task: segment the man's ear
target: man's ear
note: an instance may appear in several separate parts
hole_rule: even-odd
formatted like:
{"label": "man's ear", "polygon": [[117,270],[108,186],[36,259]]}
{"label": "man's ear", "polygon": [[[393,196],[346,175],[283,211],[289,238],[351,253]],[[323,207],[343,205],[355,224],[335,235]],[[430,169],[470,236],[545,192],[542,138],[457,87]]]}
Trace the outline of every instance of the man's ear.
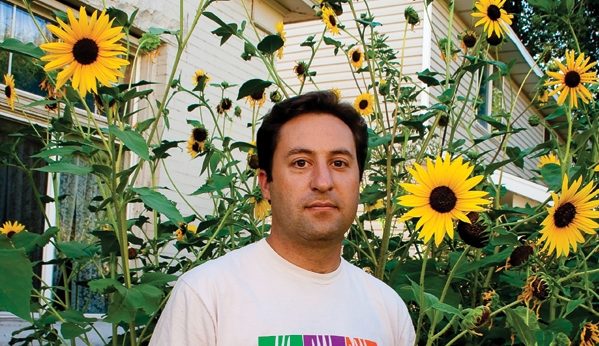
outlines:
{"label": "man's ear", "polygon": [[270,201],[270,182],[268,182],[268,177],[266,172],[262,169],[260,169],[258,175],[258,182],[261,189],[262,194],[263,198]]}

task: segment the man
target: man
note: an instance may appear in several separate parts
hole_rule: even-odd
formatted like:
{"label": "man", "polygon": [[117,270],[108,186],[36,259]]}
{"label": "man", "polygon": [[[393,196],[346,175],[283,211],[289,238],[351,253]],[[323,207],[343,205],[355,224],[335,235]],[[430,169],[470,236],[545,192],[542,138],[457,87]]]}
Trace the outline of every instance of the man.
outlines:
{"label": "man", "polygon": [[344,345],[393,346],[414,344],[414,329],[405,305],[394,291],[382,282],[342,259],[340,255],[343,238],[355,217],[359,196],[359,186],[367,155],[367,134],[365,122],[350,105],[339,102],[333,92],[314,92],[286,100],[274,106],[258,131],[257,145],[260,169],[258,178],[263,195],[272,204],[272,223],[269,237],[200,266],[182,275],[175,287],[155,330],[151,345],[295,346],[310,345],[333,346]]}

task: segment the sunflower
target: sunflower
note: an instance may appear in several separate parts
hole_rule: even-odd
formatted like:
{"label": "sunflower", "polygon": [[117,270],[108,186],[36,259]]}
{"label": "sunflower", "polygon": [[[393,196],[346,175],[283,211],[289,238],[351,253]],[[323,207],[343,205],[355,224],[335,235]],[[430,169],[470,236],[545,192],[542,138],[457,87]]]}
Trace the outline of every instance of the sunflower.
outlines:
{"label": "sunflower", "polygon": [[203,69],[199,69],[195,71],[193,78],[193,83],[195,87],[196,90],[203,91],[205,87],[211,78],[210,77]]}
{"label": "sunflower", "polygon": [[539,162],[537,166],[539,169],[548,164],[553,164],[560,165],[560,162],[558,157],[552,153],[550,153],[546,155],[540,157]]}
{"label": "sunflower", "polygon": [[[276,23],[276,30],[278,35],[283,41],[284,44],[286,40],[286,33],[284,29],[284,23],[281,21]],[[283,59],[284,47],[281,47],[276,51],[278,60],[279,59]]]}
{"label": "sunflower", "polygon": [[447,233],[453,240],[454,230],[453,220],[457,219],[467,223],[472,223],[466,214],[470,212],[479,212],[485,209],[481,206],[491,201],[484,199],[488,192],[482,191],[472,191],[470,190],[484,179],[482,175],[468,178],[473,171],[474,167],[462,161],[461,157],[451,160],[448,153],[443,159],[438,156],[434,162],[428,157],[425,165],[416,165],[408,170],[415,180],[416,184],[404,183],[400,185],[410,194],[399,197],[399,204],[412,209],[402,216],[400,222],[413,218],[420,218],[416,225],[416,229],[422,229],[419,236],[428,244],[434,234],[436,246],[440,244]]}
{"label": "sunflower", "polygon": [[359,95],[355,99],[354,103],[354,107],[361,115],[365,116],[370,115],[373,111],[373,107],[374,99],[372,95],[368,93],[363,93]]}
{"label": "sunflower", "polygon": [[246,97],[246,101],[250,104],[251,107],[257,107],[259,108],[263,106],[266,100],[266,94],[264,90],[260,90],[262,91],[258,91],[251,94]]}
{"label": "sunflower", "polygon": [[522,292],[518,297],[518,299],[524,302],[528,307],[532,301],[532,309],[539,315],[539,310],[543,302],[547,300],[551,295],[551,288],[546,278],[542,275],[532,275],[528,277]]}
{"label": "sunflower", "polygon": [[593,346],[599,344],[599,324],[592,323],[587,321],[583,327],[580,337],[581,343],[580,341],[580,346]]}
{"label": "sunflower", "polygon": [[217,106],[217,113],[219,114],[223,114],[230,110],[232,107],[232,103],[231,99],[225,97],[224,99],[223,97]]}
{"label": "sunflower", "polygon": [[337,17],[334,10],[328,6],[324,6],[323,8],[322,6],[322,20],[326,27],[330,32],[333,35],[337,35],[341,32],[339,30]]}
{"label": "sunflower", "polygon": [[467,30],[460,35],[461,42],[461,46],[464,51],[466,51],[470,48],[472,48],[476,45],[477,39],[476,33],[471,30]]}
{"label": "sunflower", "polygon": [[25,230],[25,226],[16,221],[10,222],[12,221],[6,221],[0,228],[0,232],[10,238],[11,237],[15,234],[21,232]]}
{"label": "sunflower", "polygon": [[542,223],[543,229],[540,231],[541,237],[538,242],[545,242],[542,250],[548,250],[548,254],[551,255],[555,249],[557,256],[569,256],[570,246],[576,251],[578,243],[582,243],[584,239],[581,231],[588,234],[596,234],[595,229],[599,228],[599,224],[591,219],[599,218],[599,211],[593,210],[599,206],[599,200],[593,200],[599,193],[599,189],[596,189],[592,182],[580,189],[582,182],[582,177],[573,182],[572,186],[568,186],[568,178],[565,174],[562,184],[561,195],[559,196],[552,192],[553,206],[548,208],[548,214]]}
{"label": "sunflower", "polygon": [[348,52],[348,56],[350,60],[351,65],[357,70],[362,66],[364,59],[364,54],[359,46],[355,46]]}
{"label": "sunflower", "polygon": [[76,19],[71,9],[67,9],[69,24],[64,23],[61,19],[57,18],[58,26],[48,24],[47,28],[62,41],[58,42],[46,43],[39,46],[48,53],[40,58],[47,63],[44,68],[46,72],[61,68],[64,68],[57,74],[56,89],[60,89],[71,76],[73,88],[77,89],[84,97],[89,90],[97,93],[97,81],[104,85],[109,86],[116,82],[118,77],[124,76],[120,70],[122,66],[128,65],[129,61],[116,56],[126,53],[126,48],[117,43],[125,36],[122,32],[122,27],[112,27],[113,22],[105,12],[98,14],[95,10],[88,19],[84,6],[80,7],[79,19]]}
{"label": "sunflower", "polygon": [[14,104],[16,100],[17,95],[16,97],[15,85],[14,76],[11,74],[5,74],[4,77],[4,81],[5,87],[4,91],[5,95],[7,98],[7,102],[11,109],[12,110],[14,111]]}
{"label": "sunflower", "polygon": [[193,129],[191,134],[187,142],[187,151],[191,156],[194,159],[197,155],[205,150],[205,143],[208,136],[208,133],[206,129],[202,127],[197,127]]}
{"label": "sunflower", "polygon": [[598,79],[595,71],[589,71],[589,69],[596,65],[596,61],[589,64],[590,57],[585,58],[582,52],[575,60],[574,51],[566,51],[566,66],[556,59],[556,62],[560,70],[559,72],[547,71],[548,76],[553,78],[545,83],[546,86],[552,86],[557,85],[557,88],[549,93],[549,97],[560,92],[557,103],[561,106],[569,95],[569,104],[571,108],[578,107],[578,96],[583,102],[588,104],[593,97],[587,88],[582,83],[597,83]]}
{"label": "sunflower", "polygon": [[298,79],[302,82],[304,82],[305,78],[308,74],[308,66],[305,62],[301,61],[300,61],[295,65],[294,70],[294,71]]}
{"label": "sunflower", "polygon": [[184,238],[187,233],[195,234],[197,233],[197,226],[183,223],[181,223],[178,228],[175,232],[175,236],[177,240],[178,241],[182,241]]}
{"label": "sunflower", "polygon": [[507,26],[512,24],[513,15],[508,13],[502,8],[506,0],[480,0],[475,3],[476,12],[471,13],[473,17],[480,17],[482,18],[475,23],[475,27],[484,24],[484,29],[487,33],[487,37],[491,37],[494,32],[499,38],[504,34],[503,31]]}
{"label": "sunflower", "polygon": [[251,197],[249,201],[255,206],[253,208],[254,218],[258,220],[263,220],[269,215],[271,208],[270,203],[268,200],[261,198],[257,198]]}

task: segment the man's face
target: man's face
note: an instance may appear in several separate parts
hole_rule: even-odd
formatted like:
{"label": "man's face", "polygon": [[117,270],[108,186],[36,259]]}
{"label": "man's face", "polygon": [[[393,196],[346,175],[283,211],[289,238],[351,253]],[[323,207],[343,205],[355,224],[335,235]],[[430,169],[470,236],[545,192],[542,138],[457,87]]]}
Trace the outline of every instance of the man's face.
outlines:
{"label": "man's face", "polygon": [[354,141],[350,128],[339,119],[331,115],[309,113],[297,117],[284,124],[279,132],[278,141],[272,160],[272,181],[268,183],[265,171],[260,171],[259,180],[264,197],[271,200],[272,208],[272,233],[290,242],[314,245],[321,243],[341,242],[345,233],[350,226],[356,214],[359,192],[359,171]]}

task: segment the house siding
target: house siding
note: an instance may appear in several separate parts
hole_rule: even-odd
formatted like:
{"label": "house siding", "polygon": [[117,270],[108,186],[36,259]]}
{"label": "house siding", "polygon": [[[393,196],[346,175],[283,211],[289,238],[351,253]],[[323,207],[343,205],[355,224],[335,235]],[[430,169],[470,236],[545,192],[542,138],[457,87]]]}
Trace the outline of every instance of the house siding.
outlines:
{"label": "house siding", "polygon": [[[340,50],[336,56],[334,52],[334,47],[325,45],[323,41],[312,63],[310,70],[318,73],[313,78],[319,89],[328,89],[334,87],[340,89],[344,100],[351,102],[361,91],[365,92],[365,85],[360,75],[357,75],[360,87],[359,90],[352,77],[351,68],[344,53]],[[311,51],[309,47],[301,47],[300,45],[309,35],[314,35],[317,43],[325,26],[320,19],[316,16],[313,21],[291,24],[286,26],[287,38],[284,58],[276,64],[281,75],[289,83],[293,90],[298,91],[300,83],[293,71],[295,64],[299,61],[309,62]],[[418,12],[421,19],[423,18],[423,3],[410,1],[380,0],[372,0],[368,2],[371,13],[375,16],[374,21],[383,24],[375,28],[379,33],[388,35],[387,44],[397,51],[401,50],[405,26],[404,10],[410,5]],[[415,78],[415,73],[421,70],[422,64],[422,34],[423,26],[421,22],[413,28],[407,27],[404,57],[403,72]],[[348,5],[344,5],[344,13],[339,17],[340,21],[354,37],[358,35],[357,29]],[[343,32],[339,35],[333,36],[327,31],[326,36],[331,37],[347,45],[358,43],[351,36]],[[354,2],[355,9],[357,14],[366,12],[365,2]],[[303,92],[317,89],[307,81]],[[400,61],[399,54],[396,61]]]}
{"label": "house siding", "polygon": [[[520,148],[521,150],[538,145],[544,141],[543,131],[541,127],[531,128],[526,120],[532,115],[542,116],[534,107],[528,107],[531,102],[522,92],[517,96],[519,87],[507,76],[495,82],[497,87],[499,82],[503,93],[503,109],[509,113],[513,103],[513,111],[511,115],[511,128],[525,128],[525,130],[510,136],[507,143],[508,146]],[[431,6],[432,38],[431,71],[445,72],[446,65],[441,56],[441,51],[437,44],[438,40],[447,36],[448,28],[449,8],[446,2],[434,1]],[[456,138],[475,139],[487,134],[489,130],[477,122],[473,116],[478,112],[471,104],[467,104],[458,127]],[[457,95],[471,99],[478,94],[478,84],[481,78],[478,74],[467,73],[462,80],[457,90]],[[534,176],[532,171],[536,166],[536,160],[524,160],[524,170],[512,164],[505,166],[505,171],[528,180]],[[495,154],[501,143],[501,136],[496,136],[477,145],[473,148],[480,153],[491,150],[484,158],[489,162]],[[455,14],[453,21],[451,38],[455,47],[460,49],[460,41],[457,36],[462,32],[473,27],[474,21],[466,23]],[[461,62],[460,52],[456,59],[449,64],[449,72],[455,72]],[[432,96],[438,96],[443,90],[434,86],[431,90]],[[474,77],[473,88],[469,96],[467,92],[469,84]],[[499,154],[494,162],[507,159]],[[464,104],[459,100],[456,104],[458,111]],[[471,124],[470,134],[466,128]],[[434,102],[434,97],[430,101]]]}

